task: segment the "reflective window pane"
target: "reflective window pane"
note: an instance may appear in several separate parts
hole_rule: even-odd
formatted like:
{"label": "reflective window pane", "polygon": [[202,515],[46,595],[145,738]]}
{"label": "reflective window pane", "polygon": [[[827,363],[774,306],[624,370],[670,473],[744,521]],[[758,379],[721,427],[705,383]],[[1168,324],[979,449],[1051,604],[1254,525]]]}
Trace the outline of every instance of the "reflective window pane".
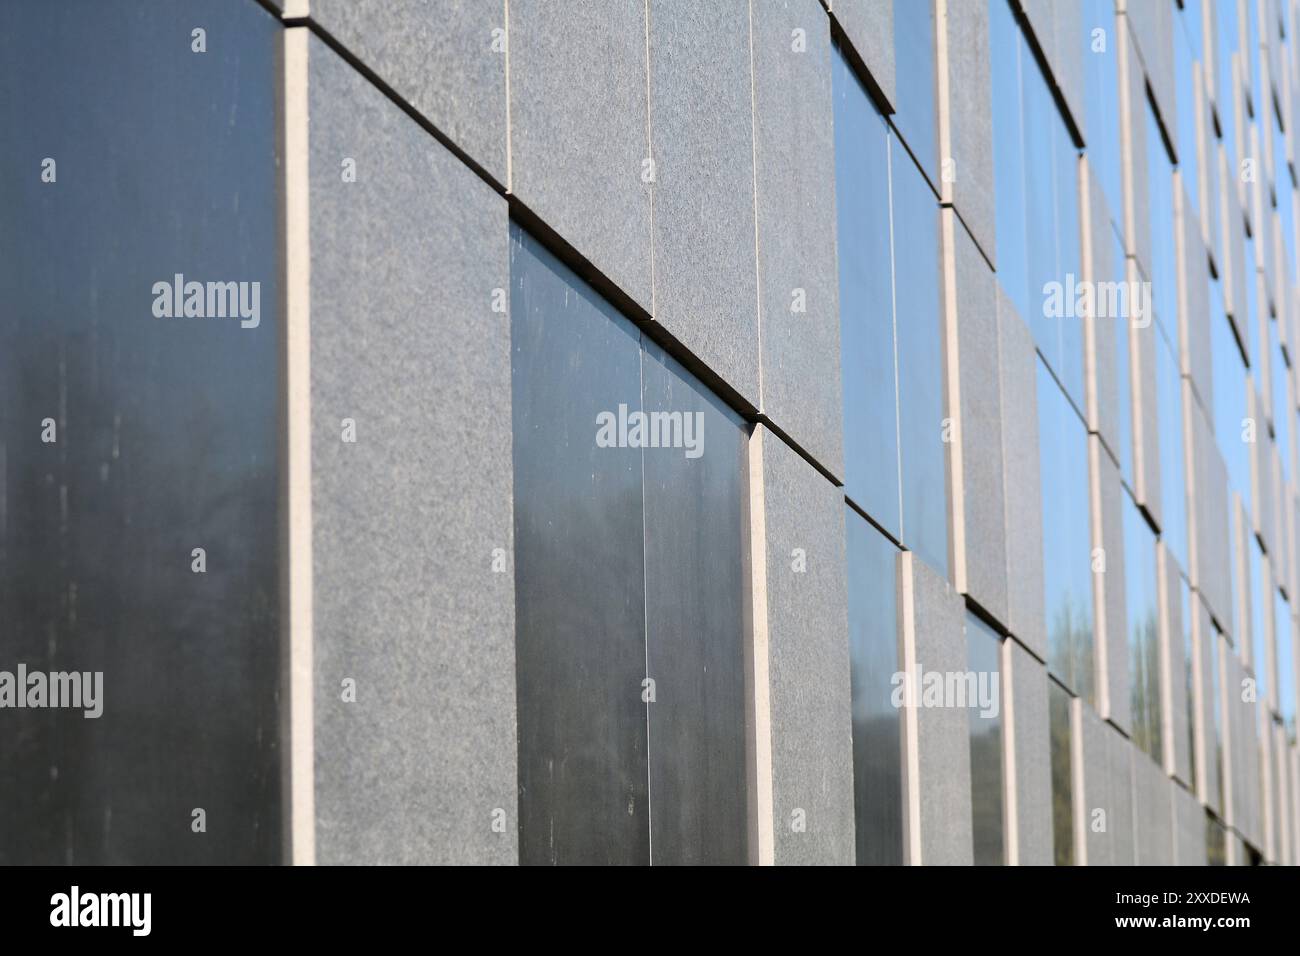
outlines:
{"label": "reflective window pane", "polygon": [[856,840],[857,865],[901,865],[903,861],[903,825],[900,709],[893,705],[894,675],[900,671],[898,640],[896,577],[897,548],[856,512],[846,506],[846,547],[847,551]]}
{"label": "reflective window pane", "polygon": [[1027,268],[1028,255],[1026,225],[1024,152],[1019,31],[1007,0],[989,0],[989,26],[994,174],[995,180],[995,238],[998,281],[1020,315],[1028,322],[1035,312],[1031,309]]}
{"label": "reflective window pane", "polygon": [[1082,40],[1087,94],[1085,104],[1087,153],[1092,171],[1098,177],[1112,218],[1120,216],[1124,207],[1121,186],[1121,164],[1119,140],[1119,123],[1118,62],[1116,48],[1116,19],[1113,0],[1083,0],[1082,8],[1085,28]]}
{"label": "reflective window pane", "polygon": [[1226,651],[1226,642],[1218,628],[1211,624],[1210,645],[1205,663],[1206,685],[1205,689],[1210,698],[1211,726],[1206,730],[1207,748],[1206,759],[1211,763],[1207,769],[1214,777],[1214,793],[1220,795],[1219,800],[1226,799],[1223,770],[1223,723],[1220,676],[1223,671],[1221,664],[1221,654]]}
{"label": "reflective window pane", "polygon": [[1059,225],[1056,217],[1061,210],[1056,197],[1057,174],[1055,160],[1056,128],[1061,121],[1047,81],[1038,67],[1025,39],[1019,40],[1022,69],[1022,92],[1024,107],[1024,177],[1023,188],[1026,214],[1027,268],[1029,295],[1028,311],[1022,315],[1029,325],[1039,349],[1057,375],[1061,375],[1060,315],[1050,313],[1048,294],[1063,283],[1066,277],[1058,269],[1057,241]]}
{"label": "reflective window pane", "polygon": [[1216,444],[1224,456],[1227,467],[1230,487],[1241,495],[1244,506],[1249,510],[1251,506],[1250,456],[1251,446],[1247,440],[1248,392],[1247,368],[1230,323],[1224,310],[1220,284],[1212,281],[1210,291],[1213,421]]}
{"label": "reflective window pane", "polygon": [[1291,284],[1295,281],[1295,276],[1294,189],[1287,159],[1286,138],[1274,111],[1273,121],[1276,206],[1280,222],[1283,242],[1283,265]]}
{"label": "reflective window pane", "polygon": [[1072,760],[1073,739],[1071,719],[1072,697],[1059,685],[1049,680],[1049,720],[1054,858],[1055,865],[1075,865]]}
{"label": "reflective window pane", "polygon": [[[968,613],[965,621],[969,668],[981,689],[980,700],[996,701],[988,709],[973,705],[969,710],[974,860],[975,865],[1000,865],[1005,862],[1003,831],[1003,755],[1000,664],[1001,637],[979,618]],[[984,687],[990,688],[990,694],[984,695]]]}
{"label": "reflective window pane", "polygon": [[[1052,145],[1054,162],[1055,242],[1056,252],[1053,279],[1061,284],[1063,290],[1073,287],[1082,270],[1080,247],[1079,153],[1058,111],[1054,116]],[[1057,339],[1054,367],[1067,393],[1078,409],[1086,408],[1084,385],[1084,340],[1082,319],[1071,308],[1055,322]]]}
{"label": "reflective window pane", "polygon": [[[1258,277],[1254,243],[1247,237],[1244,241],[1244,268],[1246,296],[1246,313],[1245,322],[1248,341],[1248,353],[1254,368],[1259,369],[1263,364],[1261,337],[1261,330],[1264,319],[1259,310],[1258,297]],[[1245,232],[1244,223],[1237,223],[1233,226]],[[1262,383],[1256,379],[1255,386],[1260,388]]]}
{"label": "reflective window pane", "polygon": [[939,183],[936,173],[938,166],[935,24],[935,0],[910,0],[893,6],[895,83],[896,110],[893,121],[931,183]]}
{"label": "reflective window pane", "polygon": [[642,462],[639,448],[596,446],[596,417],[609,410],[640,408],[640,351],[636,329],[521,230],[512,230],[512,349],[515,523],[517,707],[518,711],[521,863],[639,863],[649,859],[648,764],[646,750],[646,706],[635,693],[617,693],[618,688],[637,688],[646,675]]}
{"label": "reflective window pane", "polygon": [[1223,825],[1216,820],[1213,815],[1206,811],[1205,820],[1205,826],[1207,850],[1207,865],[1214,866],[1223,866],[1227,864],[1226,851],[1227,832]]}
{"label": "reflective window pane", "polygon": [[889,196],[889,143],[886,125],[838,49],[833,64],[837,221],[846,495],[896,538],[901,538],[894,333]]}
{"label": "reflective window pane", "polygon": [[1123,498],[1124,566],[1128,642],[1131,731],[1134,742],[1156,761],[1163,761],[1160,682],[1160,657],[1158,633],[1159,605],[1156,540],[1154,533],[1126,491]]}
{"label": "reflective window pane", "polygon": [[[1216,15],[1214,34],[1217,46],[1216,58],[1217,88],[1215,102],[1220,128],[1224,133],[1221,142],[1226,150],[1229,170],[1236,169],[1235,134],[1236,99],[1234,92],[1236,88],[1232,66],[1234,54],[1238,47],[1237,3],[1216,1],[1212,6]],[[1253,8],[1254,4],[1246,2],[1247,9]]]}
{"label": "reflective window pane", "polygon": [[[744,423],[522,230],[512,226],[512,317],[515,501],[516,643],[520,794],[520,859],[526,863],[745,863],[748,857],[745,733],[745,631],[748,430]],[[653,701],[643,699],[647,676],[653,680]]]}
{"label": "reflective window pane", "polygon": [[[1115,334],[1116,379],[1118,399],[1117,408],[1116,440],[1121,476],[1128,488],[1134,488],[1133,453],[1133,394],[1131,350],[1131,320],[1126,316],[1118,316],[1113,319]],[[1112,255],[1115,270],[1110,280],[1116,282],[1127,282],[1128,265],[1122,244],[1117,234],[1112,233],[1113,248]]]}
{"label": "reflective window pane", "polygon": [[1282,461],[1283,475],[1289,477],[1290,465],[1290,412],[1292,407],[1289,396],[1288,364],[1280,341],[1278,320],[1272,319],[1269,323],[1270,357],[1269,374],[1272,393],[1271,398],[1271,420],[1278,452]]}
{"label": "reflective window pane", "polygon": [[1176,111],[1177,119],[1176,143],[1179,173],[1184,193],[1190,203],[1192,213],[1198,216],[1199,187],[1198,178],[1197,121],[1194,96],[1193,49],[1185,26],[1192,18],[1187,9],[1176,9],[1173,42],[1174,51],[1176,88],[1179,94],[1185,96]]}
{"label": "reflective window pane", "polygon": [[897,338],[899,435],[902,497],[902,541],[945,578],[948,572],[947,483],[943,437],[943,351],[939,261],[938,206],[934,196],[903,149],[895,143],[891,155],[891,182],[893,215],[895,323]]}
{"label": "reflective window pane", "polygon": [[1246,43],[1239,51],[1252,105],[1257,116],[1263,112],[1259,49],[1260,43],[1260,26],[1257,11],[1257,3],[1248,1],[1242,4],[1220,2],[1218,6],[1228,8],[1232,13],[1233,22],[1229,28],[1225,22],[1226,17],[1220,12],[1220,27],[1231,34],[1235,49],[1236,39],[1240,22],[1236,10],[1239,6],[1244,7],[1246,14]]}
{"label": "reflective window pane", "polygon": [[1262,565],[1263,553],[1258,540],[1253,533],[1249,535],[1247,547],[1248,562],[1251,637],[1252,643],[1251,649],[1252,669],[1256,677],[1261,699],[1265,696],[1267,673],[1267,638],[1265,619],[1267,611],[1266,601],[1268,584],[1264,581]]}
{"label": "reflective window pane", "polygon": [[658,415],[673,431],[677,416],[696,418],[702,440],[695,458],[673,447],[643,449],[647,663],[657,691],[653,705],[647,707],[650,775],[651,862],[657,865],[734,864],[747,863],[747,796],[745,754],[746,562],[742,559],[747,528],[748,431],[739,417],[700,386],[689,373],[650,342],[642,342],[642,406],[653,423]]}
{"label": "reflective window pane", "polygon": [[1049,667],[1053,675],[1085,699],[1093,700],[1093,609],[1087,443],[1086,427],[1042,361],[1038,363],[1038,408],[1044,556],[1043,567],[1049,646]]}
{"label": "reflective window pane", "polygon": [[[83,708],[4,709],[0,737],[0,864],[269,864],[282,859],[280,719],[280,375],[276,141],[277,23],[255,4],[222,2],[50,3],[0,3],[1,123],[7,135],[0,156],[0,520],[0,670],[81,674]],[[204,57],[191,53],[189,33],[199,22],[213,39]],[[206,812],[207,836],[190,833],[195,807]]]}
{"label": "reflective window pane", "polygon": [[1172,166],[1160,126],[1151,104],[1147,102],[1145,108],[1147,159],[1148,203],[1150,222],[1151,250],[1150,274],[1151,296],[1156,322],[1170,341],[1178,342],[1177,309],[1177,281],[1174,236],[1174,211]]}
{"label": "reflective window pane", "polygon": [[1274,616],[1275,626],[1275,647],[1278,691],[1278,711],[1289,740],[1294,744],[1296,736],[1296,681],[1294,669],[1294,627],[1288,603],[1276,588],[1273,592],[1275,604]]}
{"label": "reflective window pane", "polygon": [[1184,393],[1175,346],[1165,339],[1162,330],[1156,329],[1152,339],[1155,343],[1159,469],[1161,496],[1161,536],[1182,569],[1188,568],[1187,526],[1186,463],[1184,457]]}

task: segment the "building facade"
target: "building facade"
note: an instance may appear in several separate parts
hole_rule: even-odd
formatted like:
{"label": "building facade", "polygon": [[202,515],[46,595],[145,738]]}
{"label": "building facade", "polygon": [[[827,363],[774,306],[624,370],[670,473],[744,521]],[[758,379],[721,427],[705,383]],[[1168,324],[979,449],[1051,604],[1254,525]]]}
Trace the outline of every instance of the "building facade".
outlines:
{"label": "building facade", "polygon": [[1300,415],[1296,128],[1300,123],[1300,58],[1294,0],[87,0],[0,6],[1,121],[11,135],[0,164],[0,542],[0,863],[1294,864],[1300,856],[1300,763],[1295,742],[1300,586]]}

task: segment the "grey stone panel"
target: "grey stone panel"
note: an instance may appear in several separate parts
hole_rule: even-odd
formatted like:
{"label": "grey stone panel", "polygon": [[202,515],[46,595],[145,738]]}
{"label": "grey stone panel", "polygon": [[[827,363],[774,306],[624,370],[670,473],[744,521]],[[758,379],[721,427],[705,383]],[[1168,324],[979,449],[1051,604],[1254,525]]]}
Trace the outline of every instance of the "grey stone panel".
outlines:
{"label": "grey stone panel", "polygon": [[1211,681],[1211,666],[1218,673],[1218,636],[1215,632],[1207,609],[1199,597],[1194,595],[1192,600],[1193,678],[1193,710],[1197,724],[1194,735],[1196,750],[1196,790],[1203,804],[1218,813],[1222,811],[1222,799],[1216,767],[1216,748],[1221,745],[1221,730],[1216,729],[1214,687]]}
{"label": "grey stone panel", "polygon": [[1083,4],[1069,0],[1054,0],[1054,19],[1052,33],[1052,48],[1049,57],[1053,78],[1077,127],[1087,143],[1088,137],[1086,126],[1085,93],[1086,84],[1084,59],[1087,39],[1083,23]]}
{"label": "grey stone panel", "polygon": [[[1162,514],[1159,439],[1159,418],[1157,408],[1156,349],[1160,347],[1158,326],[1152,317],[1145,317],[1142,322],[1131,321],[1129,325],[1131,400],[1133,445],[1134,497],[1160,527]],[[1128,267],[1129,282],[1146,281],[1131,258]]]}
{"label": "grey stone panel", "polygon": [[995,226],[991,86],[988,10],[987,3],[946,3],[947,56],[948,102],[940,104],[941,126],[946,126],[949,155],[941,158],[953,161],[947,168],[951,175],[941,175],[942,200],[954,205],[980,249],[991,262],[995,260]]}
{"label": "grey stone panel", "polygon": [[1208,255],[1202,238],[1199,219],[1180,181],[1176,177],[1176,234],[1178,238],[1179,276],[1179,351],[1181,373],[1191,379],[1195,393],[1203,408],[1213,410],[1211,336],[1209,298],[1210,293]]}
{"label": "grey stone panel", "polygon": [[1174,14],[1173,4],[1146,0],[1125,0],[1123,8],[1145,69],[1163,125],[1168,132],[1177,129],[1178,96],[1187,96],[1183,91],[1175,92],[1173,44]]}
{"label": "grey stone panel", "polygon": [[1106,730],[1110,780],[1110,810],[1107,823],[1109,831],[1114,835],[1110,857],[1112,865],[1132,866],[1136,861],[1136,841],[1133,799],[1133,765],[1135,754],[1145,760],[1144,755],[1138,754],[1128,737],[1108,725]]}
{"label": "grey stone panel", "polygon": [[1145,79],[1142,63],[1134,44],[1130,30],[1118,29],[1115,37],[1119,64],[1120,134],[1121,170],[1124,195],[1122,217],[1126,252],[1139,260],[1145,273],[1149,274],[1151,259],[1151,238],[1147,175],[1147,135]]}
{"label": "grey stone panel", "polygon": [[1003,641],[1003,669],[1007,698],[1007,721],[1005,733],[1010,758],[1003,763],[1011,769],[1006,791],[1013,813],[1008,813],[1009,826],[1015,830],[1014,841],[1008,833],[1008,847],[1015,846],[1014,858],[1009,852],[1007,861],[1023,865],[1051,865],[1053,861],[1051,762],[1048,733],[1048,680],[1046,666],[1013,639]]}
{"label": "grey stone panel", "polygon": [[1230,493],[1230,551],[1229,558],[1233,571],[1233,598],[1235,610],[1232,631],[1234,643],[1244,664],[1249,664],[1253,643],[1251,608],[1253,597],[1251,590],[1249,572],[1249,561],[1250,549],[1254,547],[1249,535],[1248,516],[1240,493],[1234,489]]}
{"label": "grey stone panel", "polygon": [[1008,622],[1008,584],[1007,515],[1004,506],[1004,465],[1001,454],[990,454],[988,450],[1003,448],[1002,411],[998,349],[988,347],[998,338],[997,281],[967,232],[950,209],[943,212],[945,260],[952,264],[946,271],[945,341],[949,406],[946,413],[956,426],[950,454],[952,483],[954,574],[957,589],[969,595],[998,620]]}
{"label": "grey stone panel", "polygon": [[[761,442],[766,544],[766,600],[772,745],[772,783],[776,865],[853,864],[854,852],[854,804],[846,567],[843,494],[768,429],[758,426],[751,440]],[[796,547],[805,551],[806,571],[797,571],[791,556]],[[794,826],[801,815],[805,829]]]}
{"label": "grey stone panel", "polygon": [[1259,695],[1269,712],[1276,714],[1277,710],[1278,693],[1276,655],[1276,631],[1278,624],[1276,619],[1274,595],[1273,589],[1276,583],[1268,554],[1264,554],[1260,560],[1261,588],[1264,598],[1262,617],[1265,632],[1263,641],[1264,647],[1264,660],[1257,662],[1255,667],[1258,684]]}
{"label": "grey stone panel", "polygon": [[1174,819],[1174,863],[1179,866],[1204,866],[1207,862],[1206,824],[1205,813],[1195,795],[1174,781],[1169,781]]}
{"label": "grey stone panel", "polygon": [[1294,843],[1296,836],[1296,818],[1294,802],[1294,779],[1292,775],[1292,753],[1286,738],[1286,732],[1279,722],[1274,721],[1272,725],[1272,769],[1274,781],[1276,860],[1280,865],[1292,865],[1295,860]]}
{"label": "grey stone panel", "polygon": [[889,112],[893,111],[896,105],[893,12],[895,0],[828,0],[828,8],[884,97]]}
{"label": "grey stone panel", "polygon": [[1260,390],[1260,383],[1255,381],[1248,394],[1250,407],[1248,413],[1255,425],[1256,440],[1250,446],[1251,470],[1251,498],[1254,523],[1253,529],[1271,554],[1271,533],[1274,517],[1273,472],[1271,456],[1271,443],[1268,437],[1267,412]]}
{"label": "grey stone panel", "polygon": [[[479,0],[310,0],[296,3],[294,13],[305,13],[501,184],[507,184],[507,63],[506,12],[504,3]],[[339,145],[352,156],[365,140]]]}
{"label": "grey stone panel", "polygon": [[[906,848],[905,858],[910,865],[970,865],[973,861],[969,721],[967,708],[952,706],[921,706],[904,698],[904,793]],[[900,635],[905,670],[920,688],[924,672],[964,672],[968,669],[964,622],[965,609],[962,600],[950,585],[912,552],[899,553]]]}
{"label": "grey stone panel", "polygon": [[1254,367],[1261,357],[1249,354],[1251,335],[1248,324],[1252,320],[1248,313],[1248,295],[1247,282],[1257,282],[1256,277],[1248,271],[1245,256],[1245,223],[1238,193],[1236,180],[1232,170],[1228,169],[1226,154],[1217,147],[1211,159],[1220,169],[1220,184],[1218,192],[1223,212],[1220,227],[1221,257],[1218,261],[1226,309],[1232,319],[1240,341],[1245,343],[1248,359]]}
{"label": "grey stone panel", "polygon": [[1179,570],[1175,558],[1161,541],[1157,546],[1158,574],[1161,610],[1159,634],[1161,663],[1163,763],[1166,773],[1193,787],[1190,763],[1190,733],[1188,722],[1185,639],[1185,631],[1190,625],[1183,617]]}
{"label": "grey stone panel", "polygon": [[1037,410],[1036,355],[1032,335],[999,285],[997,289],[1000,381],[1001,385],[1003,474],[1005,486],[1007,541],[1008,629],[1040,659],[1047,659],[1045,596],[1042,562],[1043,551]]}
{"label": "grey stone panel", "polygon": [[1259,847],[1262,839],[1262,824],[1260,808],[1261,780],[1258,745],[1256,735],[1260,704],[1248,695],[1247,672],[1230,648],[1224,647],[1222,656],[1224,664],[1223,707],[1229,734],[1225,750],[1224,773],[1228,783],[1225,804],[1225,819],[1253,844]]}
{"label": "grey stone panel", "polygon": [[1199,591],[1223,631],[1230,634],[1233,624],[1231,585],[1229,499],[1226,466],[1214,438],[1212,427],[1205,412],[1191,397],[1184,378],[1184,408],[1190,419],[1188,429],[1192,439],[1191,458],[1193,468],[1188,480],[1189,519],[1188,536],[1191,585]]}
{"label": "grey stone panel", "polygon": [[1125,836],[1115,830],[1114,789],[1112,785],[1109,734],[1113,731],[1089,706],[1076,699],[1074,703],[1079,717],[1076,727],[1081,736],[1082,780],[1076,782],[1076,799],[1075,816],[1076,830],[1081,830],[1086,857],[1085,861],[1088,866],[1114,865],[1117,844]]}
{"label": "grey stone panel", "polygon": [[1173,864],[1173,827],[1171,786],[1175,786],[1158,765],[1143,753],[1133,749],[1133,778],[1136,866],[1164,866]]}
{"label": "grey stone panel", "polygon": [[[1089,430],[1098,433],[1114,458],[1119,458],[1119,388],[1116,345],[1116,324],[1124,319],[1107,316],[1087,316],[1086,320],[1085,355],[1087,402],[1086,414]],[[1085,279],[1094,283],[1115,281],[1125,263],[1116,262],[1114,235],[1103,189],[1085,155],[1082,161],[1088,198],[1087,221],[1084,250],[1088,258]]]}
{"label": "grey stone panel", "polygon": [[1094,641],[1097,686],[1101,689],[1098,699],[1098,711],[1102,717],[1125,727],[1129,720],[1128,659],[1128,633],[1126,609],[1124,540],[1123,535],[1123,491],[1119,469],[1096,434],[1088,438],[1091,493],[1093,498],[1092,519],[1092,545],[1095,553],[1099,547],[1105,563],[1093,562],[1094,606]]}
{"label": "grey stone panel", "polygon": [[1222,275],[1221,218],[1220,171],[1212,102],[1205,89],[1207,74],[1201,62],[1193,63],[1194,98],[1187,104],[1196,110],[1197,128],[1197,167],[1199,174],[1196,185],[1202,238],[1217,269]]}
{"label": "grey stone panel", "polygon": [[643,164],[650,156],[644,4],[548,3],[532,0],[510,0],[510,115],[511,191],[526,206],[647,312],[652,310],[651,255],[651,185],[643,180]]}
{"label": "grey stone panel", "polygon": [[684,0],[653,0],[649,6],[650,107],[653,166],[653,235],[654,319],[755,408],[760,404],[750,35],[748,5],[742,0],[700,4]]}
{"label": "grey stone panel", "polygon": [[[315,36],[309,39],[312,461],[317,858],[320,863],[508,863],[517,860],[515,672],[513,574],[492,574],[493,550],[512,551],[511,378],[509,324],[491,308],[494,290],[510,287],[506,202]],[[357,180],[343,182],[339,160],[356,157]],[[341,681],[355,679],[356,703],[342,701]],[[342,441],[342,419],[355,421],[355,444]],[[492,832],[495,809],[505,810],[506,832]],[[438,295],[428,295],[430,276],[438,279]]]}
{"label": "grey stone panel", "polygon": [[[830,31],[826,15],[816,0],[773,0],[753,5],[753,59],[760,302],[762,411],[787,434],[835,476],[844,474],[836,231],[835,168],[832,111]],[[806,50],[791,50],[794,30],[805,30]]]}

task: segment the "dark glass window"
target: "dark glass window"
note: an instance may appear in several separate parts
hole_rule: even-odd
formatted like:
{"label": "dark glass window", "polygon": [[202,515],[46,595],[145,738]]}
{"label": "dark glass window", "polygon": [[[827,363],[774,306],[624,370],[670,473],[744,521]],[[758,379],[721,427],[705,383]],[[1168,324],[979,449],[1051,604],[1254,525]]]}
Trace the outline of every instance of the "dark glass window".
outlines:
{"label": "dark glass window", "polygon": [[837,209],[841,303],[841,360],[843,381],[847,497],[945,577],[948,572],[947,486],[943,437],[943,358],[937,199],[914,162],[881,119],[843,57],[835,57]]}
{"label": "dark glass window", "polygon": [[[1263,90],[1261,82],[1259,48],[1260,50],[1260,37],[1256,3],[1248,2],[1240,5],[1246,9],[1247,41],[1244,50],[1239,52],[1243,60],[1242,65],[1254,114],[1258,116],[1264,111]],[[1225,6],[1232,9],[1234,38],[1238,25],[1236,9],[1239,5],[1231,3],[1227,4],[1219,3],[1221,7]]]}
{"label": "dark glass window", "polygon": [[1214,772],[1216,791],[1222,806],[1225,799],[1225,785],[1223,769],[1223,723],[1220,676],[1222,672],[1220,654],[1226,647],[1225,639],[1217,626],[1211,625],[1206,671],[1207,676],[1206,691],[1210,696],[1211,727],[1207,729],[1207,758],[1210,762],[1209,770]]}
{"label": "dark glass window", "polygon": [[[1092,172],[1098,177],[1111,217],[1119,215],[1123,208],[1119,130],[1118,62],[1116,44],[1116,17],[1113,0],[1083,0],[1084,32],[1083,43],[1087,96],[1085,104],[1087,151]],[[995,4],[1006,5],[1004,0],[990,0]]]}
{"label": "dark glass window", "polygon": [[897,338],[898,402],[903,544],[946,577],[948,572],[947,487],[942,423],[943,411],[942,325],[940,306],[938,207],[934,196],[905,152],[895,145],[891,159],[894,260],[895,325]]}
{"label": "dark glass window", "polygon": [[1174,235],[1174,209],[1172,163],[1153,107],[1148,100],[1145,107],[1148,193],[1151,245],[1150,278],[1152,303],[1157,323],[1169,341],[1178,342],[1177,309],[1177,280]]}
{"label": "dark glass window", "polygon": [[[1131,490],[1134,486],[1133,457],[1133,403],[1131,347],[1132,321],[1127,315],[1114,316],[1117,396],[1117,433],[1115,438],[1122,479]],[[1112,233],[1114,272],[1110,279],[1115,282],[1126,282],[1131,265],[1125,257],[1123,246],[1117,234]]]}
{"label": "dark glass window", "polygon": [[[992,139],[994,166],[996,259],[998,280],[1019,314],[1028,322],[1036,312],[1030,304],[1026,219],[1024,122],[1021,87],[1021,42],[1018,28],[1007,0],[989,0],[992,121]],[[1037,67],[1030,61],[1024,68],[1033,70]]]}
{"label": "dark glass window", "polygon": [[1239,494],[1247,511],[1251,506],[1250,455],[1251,445],[1247,442],[1246,423],[1249,412],[1247,367],[1224,309],[1220,285],[1217,281],[1210,284],[1210,301],[1213,419],[1216,442],[1225,459],[1231,489]]}
{"label": "dark glass window", "polygon": [[1252,532],[1248,537],[1247,547],[1251,613],[1250,617],[1252,670],[1255,676],[1260,700],[1266,695],[1267,679],[1267,637],[1265,620],[1268,585],[1264,579],[1263,554],[1258,540]]}
{"label": "dark glass window", "polygon": [[937,142],[935,15],[934,0],[911,0],[894,4],[894,59],[896,74],[894,123],[931,183],[937,184],[938,147]]}
{"label": "dark glass window", "polygon": [[1086,428],[1044,363],[1039,362],[1037,391],[1044,556],[1045,609],[1047,617],[1050,671],[1064,684],[1089,701],[1093,699],[1093,609],[1089,486]]}
{"label": "dark glass window", "polygon": [[1295,281],[1295,257],[1294,212],[1293,202],[1294,188],[1287,156],[1286,135],[1279,122],[1276,106],[1272,116],[1272,124],[1274,140],[1274,168],[1276,199],[1276,205],[1280,221],[1283,243],[1283,265],[1286,271],[1286,278],[1290,280],[1289,285]]}
{"label": "dark glass window", "polygon": [[1054,861],[1056,865],[1075,865],[1072,759],[1072,696],[1055,681],[1049,681],[1049,721]]}
{"label": "dark glass window", "polygon": [[1207,849],[1207,865],[1214,866],[1226,866],[1226,848],[1227,832],[1224,826],[1207,811],[1205,819],[1205,826]]}
{"label": "dark glass window", "polygon": [[896,538],[901,540],[894,331],[892,251],[889,202],[889,130],[844,58],[836,51],[833,68],[837,219],[846,495]]}
{"label": "dark glass window", "polygon": [[[279,862],[281,851],[279,504],[280,404],[276,136],[277,38],[283,28],[254,3],[144,1],[132,4],[0,3],[1,124],[8,134],[0,156],[0,439],[0,572],[1,670],[51,673],[101,674],[96,719],[83,709],[4,710],[0,738],[0,863],[141,864],[261,864]],[[206,28],[207,53],[191,52],[191,31]],[[206,812],[207,834],[191,831],[196,807]],[[174,317],[179,281],[183,316]]]}
{"label": "dark glass window", "polygon": [[[1216,106],[1220,128],[1223,132],[1221,142],[1225,148],[1230,176],[1236,168],[1235,138],[1236,96],[1237,85],[1234,81],[1233,56],[1238,47],[1237,3],[1214,2],[1213,6],[1216,14],[1214,34],[1217,42],[1216,68],[1217,78]],[[1246,3],[1247,10],[1253,18],[1253,3]]]}
{"label": "dark glass window", "polygon": [[900,671],[899,660],[896,580],[897,548],[854,510],[846,506],[846,528],[850,637],[856,837],[856,860],[859,865],[902,865],[904,844],[903,825],[900,709],[893,705],[894,675]]}
{"label": "dark glass window", "polygon": [[[1243,241],[1244,251],[1244,267],[1246,298],[1245,334],[1248,342],[1248,352],[1252,365],[1258,369],[1264,366],[1262,359],[1261,326],[1263,318],[1257,306],[1259,276],[1257,272],[1257,262],[1253,242],[1247,233]],[[1246,233],[1244,222],[1238,221],[1231,226]],[[1256,387],[1262,387],[1262,382],[1255,382]]]}
{"label": "dark glass window", "polygon": [[748,859],[745,757],[745,644],[747,427],[678,365],[640,337],[638,330],[519,228],[512,226],[512,315],[520,854],[523,863],[743,863]]}
{"label": "dark glass window", "polygon": [[1184,458],[1184,395],[1176,348],[1164,335],[1164,330],[1157,327],[1151,337],[1155,350],[1159,460],[1159,473],[1161,492],[1161,537],[1182,568],[1188,568],[1187,529],[1186,466]]}
{"label": "dark glass window", "polygon": [[[1054,111],[1052,129],[1055,218],[1055,254],[1053,279],[1066,291],[1081,274],[1082,263],[1080,247],[1081,239],[1079,183],[1079,152],[1058,111]],[[1083,320],[1071,311],[1057,320],[1055,337],[1052,365],[1068,395],[1078,408],[1085,408]]]}
{"label": "dark glass window", "polygon": [[1296,738],[1296,701],[1293,646],[1293,628],[1289,605],[1279,590],[1274,589],[1275,648],[1278,692],[1278,711],[1290,742],[1294,743]]}
{"label": "dark glass window", "polygon": [[1197,114],[1193,68],[1194,54],[1191,40],[1188,34],[1188,25],[1193,19],[1192,11],[1178,8],[1175,12],[1173,45],[1174,49],[1176,89],[1181,98],[1177,110],[1176,150],[1182,186],[1193,216],[1198,215],[1199,188],[1198,177]]}
{"label": "dark glass window", "polygon": [[1074,310],[1080,267],[1078,151],[1056,104],[1049,84],[1004,0],[990,0],[990,34],[992,73],[997,268],[1003,287],[1029,326],[1041,354],[1077,406],[1084,407],[1082,325]]}
{"label": "dark glass window", "polygon": [[1001,637],[979,618],[968,612],[966,620],[966,635],[969,667],[980,687],[997,688],[996,695],[986,698],[997,703],[985,709],[974,705],[969,710],[974,858],[975,865],[1000,865],[1005,862],[1003,824],[1003,746],[1002,691],[1000,671]]}
{"label": "dark glass window", "polygon": [[1184,672],[1186,725],[1189,759],[1189,779],[1195,782],[1197,773],[1196,730],[1197,697],[1195,691],[1194,631],[1189,587],[1184,579],[1180,576],[1178,586],[1180,595],[1183,632],[1181,636],[1184,652]]}
{"label": "dark glass window", "polygon": [[1155,760],[1163,761],[1161,728],[1160,657],[1158,634],[1159,604],[1155,535],[1126,491],[1123,503],[1124,563],[1129,665],[1129,683],[1132,736],[1135,743]]}
{"label": "dark glass window", "polygon": [[1269,368],[1272,394],[1272,423],[1275,441],[1281,462],[1284,480],[1290,477],[1292,403],[1289,396],[1289,368],[1279,336],[1279,323],[1276,318],[1269,320],[1270,358]]}

